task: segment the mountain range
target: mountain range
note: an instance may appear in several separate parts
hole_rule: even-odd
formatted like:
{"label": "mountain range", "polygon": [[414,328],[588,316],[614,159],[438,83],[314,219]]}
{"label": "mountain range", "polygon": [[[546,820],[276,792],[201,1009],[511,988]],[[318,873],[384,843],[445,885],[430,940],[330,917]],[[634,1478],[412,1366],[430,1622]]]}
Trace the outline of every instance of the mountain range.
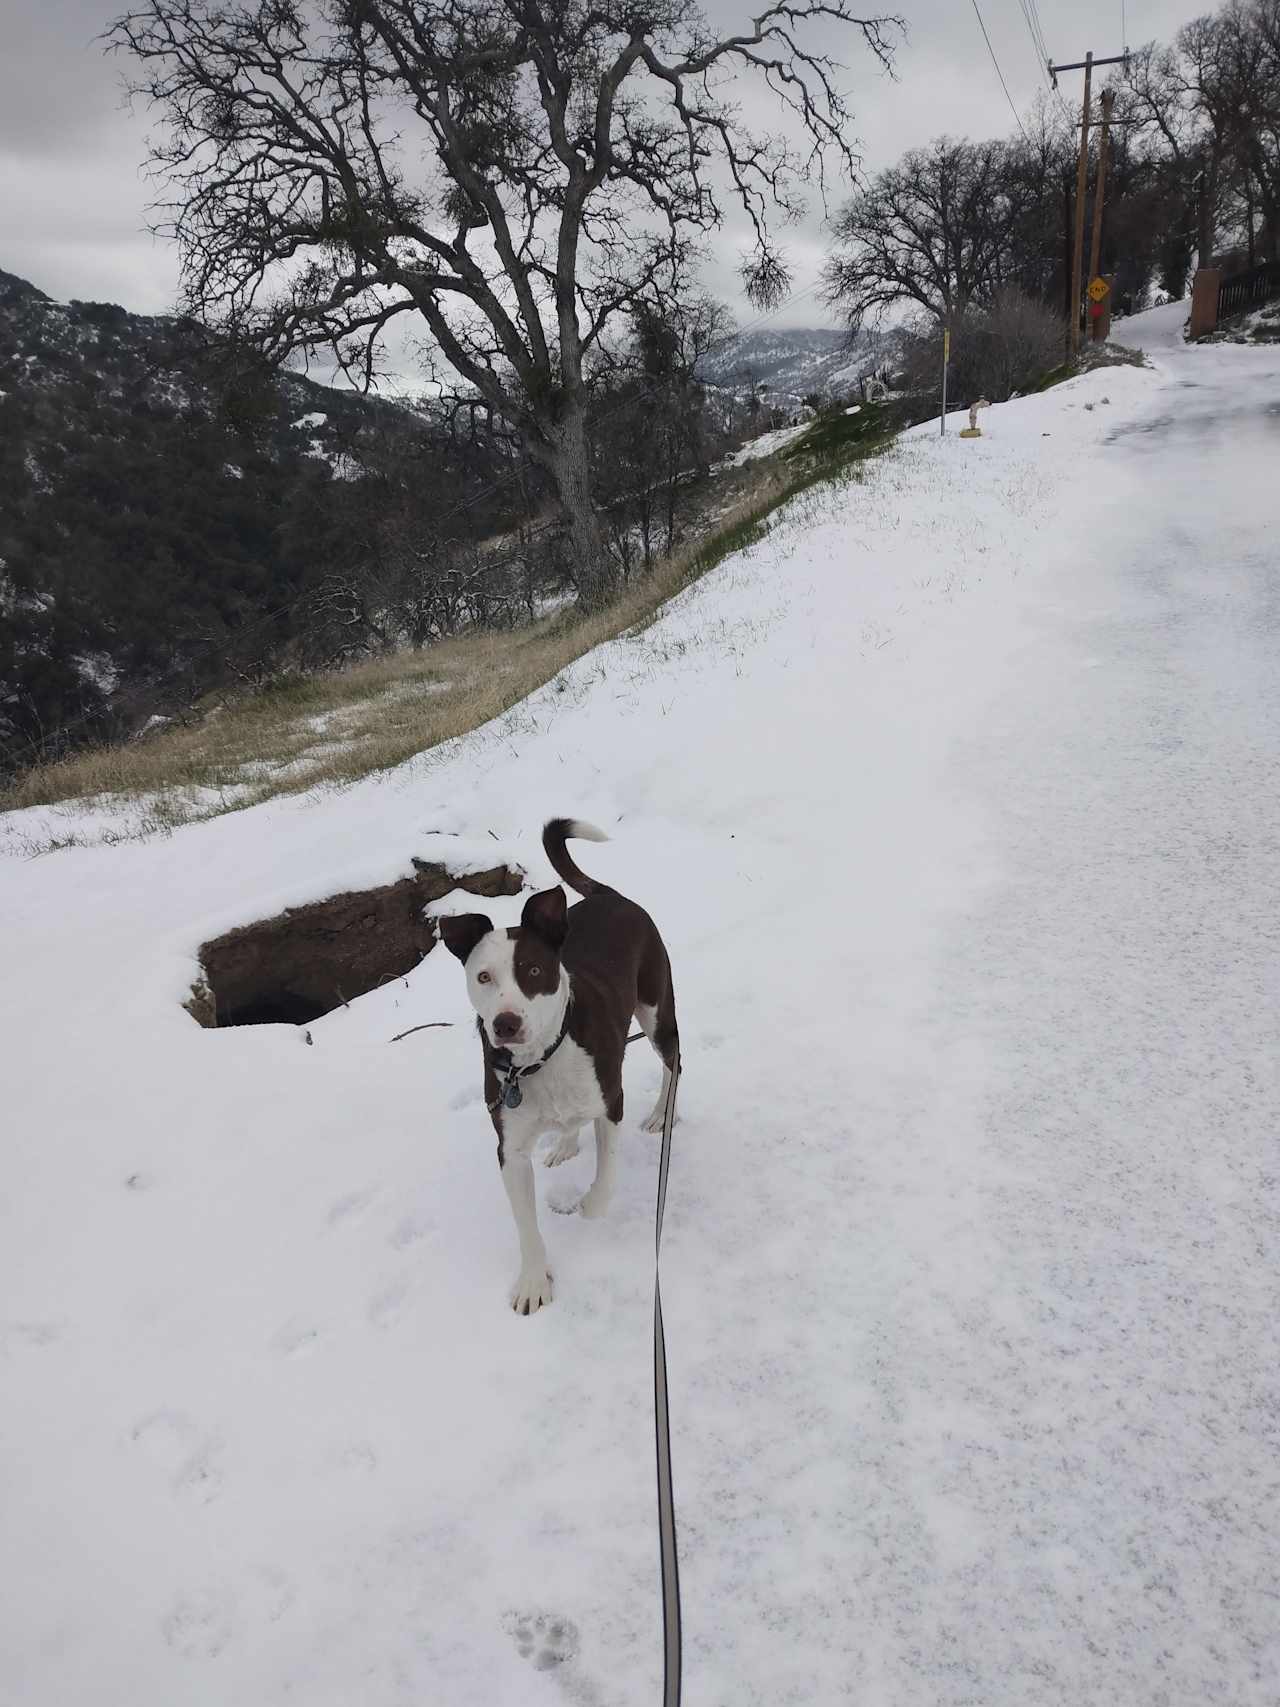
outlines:
{"label": "mountain range", "polygon": [[746,398],[755,389],[781,405],[796,405],[812,394],[827,400],[839,397],[855,388],[860,377],[880,368],[892,354],[892,335],[864,329],[853,335],[841,329],[760,327],[735,335],[702,360],[697,373],[706,385]]}

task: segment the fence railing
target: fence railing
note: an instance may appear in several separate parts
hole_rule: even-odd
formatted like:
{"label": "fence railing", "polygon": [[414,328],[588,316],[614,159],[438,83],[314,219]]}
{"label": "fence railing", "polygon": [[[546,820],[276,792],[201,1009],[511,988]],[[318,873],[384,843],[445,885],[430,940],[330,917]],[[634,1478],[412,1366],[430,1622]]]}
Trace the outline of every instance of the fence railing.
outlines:
{"label": "fence railing", "polygon": [[1220,285],[1218,296],[1218,318],[1245,312],[1257,307],[1280,294],[1280,262],[1269,262],[1224,279]]}

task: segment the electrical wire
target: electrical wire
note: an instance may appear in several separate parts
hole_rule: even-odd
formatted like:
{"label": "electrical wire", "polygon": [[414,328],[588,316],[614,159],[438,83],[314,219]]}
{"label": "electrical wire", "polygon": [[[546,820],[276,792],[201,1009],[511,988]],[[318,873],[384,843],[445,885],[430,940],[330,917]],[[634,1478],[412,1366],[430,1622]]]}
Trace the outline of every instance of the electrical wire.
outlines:
{"label": "electrical wire", "polygon": [[1052,87],[1047,71],[1048,56],[1041,32],[1038,27],[1038,19],[1029,0],[1019,0],[1019,6],[1031,40],[1038,70],[1047,87]]}
{"label": "electrical wire", "polygon": [[1030,144],[1030,139],[1010,95],[978,4],[978,0],[972,0],[973,7],[979,23],[985,43],[1007,102],[1020,132],[1025,140]]}

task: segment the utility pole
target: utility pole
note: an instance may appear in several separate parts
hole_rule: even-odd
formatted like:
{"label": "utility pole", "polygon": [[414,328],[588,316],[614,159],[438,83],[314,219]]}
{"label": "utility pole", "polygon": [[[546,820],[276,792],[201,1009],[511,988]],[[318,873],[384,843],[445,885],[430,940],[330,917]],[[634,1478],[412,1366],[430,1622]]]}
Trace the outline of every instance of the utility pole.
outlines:
{"label": "utility pole", "polygon": [[1091,81],[1094,67],[1128,62],[1128,54],[1096,60],[1090,50],[1084,61],[1054,66],[1051,62],[1047,69],[1056,89],[1058,72],[1081,69],[1085,72],[1083,108],[1078,166],[1071,283],[1071,312],[1069,332],[1069,349],[1072,357],[1078,352],[1080,332],[1081,304],[1081,269],[1083,258],[1085,203],[1087,184],[1088,150],[1090,119]]}
{"label": "utility pole", "polygon": [[1109,130],[1115,93],[1109,89],[1102,94],[1102,119],[1095,189],[1095,196],[1088,277],[1090,284],[1098,275],[1106,178],[1108,167],[1108,152]]}
{"label": "utility pole", "polygon": [[1081,271],[1087,178],[1091,87],[1093,55],[1089,52],[1084,63],[1083,114],[1079,147],[1072,261],[1071,317],[1070,324],[1070,352],[1073,359],[1078,353],[1081,311]]}

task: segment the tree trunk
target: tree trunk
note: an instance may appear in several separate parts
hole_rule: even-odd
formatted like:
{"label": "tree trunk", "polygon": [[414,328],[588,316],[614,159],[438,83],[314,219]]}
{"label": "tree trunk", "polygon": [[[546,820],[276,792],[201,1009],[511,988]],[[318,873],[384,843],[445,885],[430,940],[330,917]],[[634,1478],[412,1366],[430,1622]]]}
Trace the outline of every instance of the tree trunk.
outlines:
{"label": "tree trunk", "polygon": [[554,482],[568,533],[572,571],[580,602],[590,610],[604,605],[617,589],[619,578],[617,566],[609,552],[605,535],[594,506],[583,411],[575,410],[568,412],[547,436],[546,466]]}

